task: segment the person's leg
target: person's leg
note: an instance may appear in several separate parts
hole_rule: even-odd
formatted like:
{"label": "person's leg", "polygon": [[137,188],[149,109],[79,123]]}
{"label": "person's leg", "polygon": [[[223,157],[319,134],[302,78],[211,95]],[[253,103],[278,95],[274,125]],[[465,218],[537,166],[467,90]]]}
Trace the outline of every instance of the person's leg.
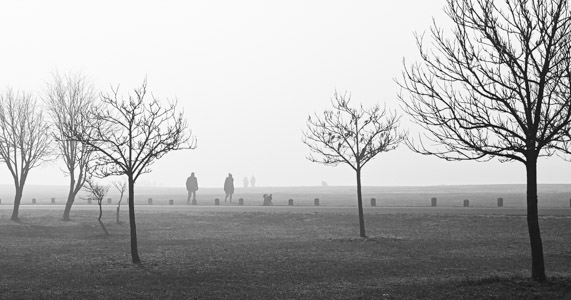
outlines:
{"label": "person's leg", "polygon": [[194,191],[192,192],[193,196],[193,200],[196,201],[196,191]]}
{"label": "person's leg", "polygon": [[225,203],[227,200],[229,195],[230,194],[226,193],[225,198]]}
{"label": "person's leg", "polygon": [[187,200],[187,204],[189,204],[190,203],[191,193],[189,190]]}
{"label": "person's leg", "polygon": [[230,193],[230,202],[232,202],[232,199],[233,193]]}

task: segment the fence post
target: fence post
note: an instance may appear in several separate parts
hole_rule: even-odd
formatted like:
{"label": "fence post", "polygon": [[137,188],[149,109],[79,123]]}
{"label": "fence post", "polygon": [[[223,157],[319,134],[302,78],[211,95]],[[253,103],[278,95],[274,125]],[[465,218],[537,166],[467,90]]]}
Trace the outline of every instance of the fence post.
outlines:
{"label": "fence post", "polygon": [[174,204],[174,200],[170,199],[172,200],[169,200],[169,205],[173,205]]}
{"label": "fence post", "polygon": [[371,198],[370,201],[372,207],[375,207],[376,205],[376,198]]}
{"label": "fence post", "polygon": [[502,199],[501,197],[497,199],[497,206],[499,207],[503,207],[503,197]]}
{"label": "fence post", "polygon": [[320,205],[319,202],[319,198],[315,198],[314,200],[314,204],[315,206],[319,206]]}
{"label": "fence post", "polygon": [[88,205],[91,205],[92,203],[92,199],[90,198],[88,198]]}
{"label": "fence post", "polygon": [[107,199],[108,204],[112,204],[112,199],[110,198]]}
{"label": "fence post", "polygon": [[36,198],[32,198],[32,204],[36,204]]}
{"label": "fence post", "polygon": [[288,202],[288,206],[293,206],[294,204],[293,203],[293,199],[289,199]]}
{"label": "fence post", "polygon": [[55,198],[52,197],[51,200],[51,204],[55,204]]}
{"label": "fence post", "polygon": [[153,199],[152,198],[148,198],[148,205],[152,205],[153,203]]}
{"label": "fence post", "polygon": [[431,207],[436,207],[437,205],[437,199],[438,198],[434,197],[432,198],[431,199]]}
{"label": "fence post", "polygon": [[463,202],[463,206],[465,207],[469,207],[469,200],[467,199],[466,198]]}
{"label": "fence post", "polygon": [[213,204],[218,205],[220,204],[220,202],[219,198],[215,198],[215,203]]}
{"label": "fence post", "polygon": [[243,198],[239,198],[239,205],[243,205],[244,203],[244,199]]}

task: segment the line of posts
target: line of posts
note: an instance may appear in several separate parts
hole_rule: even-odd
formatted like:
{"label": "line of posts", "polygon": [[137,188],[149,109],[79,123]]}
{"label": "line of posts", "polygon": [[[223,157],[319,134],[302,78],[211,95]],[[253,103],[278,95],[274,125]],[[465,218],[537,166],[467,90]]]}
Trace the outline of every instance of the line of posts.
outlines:
{"label": "line of posts", "polygon": [[[504,207],[504,199],[500,197],[501,198],[497,198],[497,207]],[[377,207],[377,202],[376,198],[370,198],[370,207]],[[431,207],[437,207],[437,198],[432,196],[431,201]],[[470,203],[469,199],[464,199],[462,203],[463,203],[463,207],[469,207]],[[320,206],[320,199],[315,197],[314,202],[314,206]],[[215,197],[214,201],[214,205],[220,205],[220,199]],[[239,197],[238,201],[238,205],[244,205],[244,199]],[[289,198],[288,202],[288,206],[294,206],[294,200]],[[148,197],[148,205],[153,205],[153,199]],[[51,197],[51,204],[56,204],[56,198]],[[33,205],[37,204],[36,198],[32,198],[31,203]],[[112,204],[112,198],[107,198],[107,204]],[[168,200],[169,205],[174,205],[174,200]],[[92,204],[92,199],[87,199],[87,204]],[[192,205],[197,205],[196,200],[192,200]],[[569,206],[571,209],[571,199],[569,199]],[[2,199],[0,199],[0,206],[2,203]]]}

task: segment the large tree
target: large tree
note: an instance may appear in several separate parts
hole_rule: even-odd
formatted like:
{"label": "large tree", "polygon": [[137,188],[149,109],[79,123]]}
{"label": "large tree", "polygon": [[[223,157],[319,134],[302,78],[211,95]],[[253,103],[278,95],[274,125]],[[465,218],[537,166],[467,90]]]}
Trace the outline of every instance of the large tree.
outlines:
{"label": "large tree", "polygon": [[9,89],[0,96],[0,157],[6,164],[13,178],[15,189],[14,207],[11,219],[15,221],[19,221],[19,208],[25,183],[31,169],[41,164],[50,153],[51,137],[49,133],[49,125],[45,121],[41,110],[36,106],[36,102],[32,95],[24,92]]}
{"label": "large tree", "polygon": [[350,106],[350,97],[346,93],[342,95],[335,92],[332,102],[333,109],[324,111],[322,116],[317,114],[313,117],[309,116],[307,123],[307,129],[303,134],[303,142],[309,147],[311,154],[307,157],[310,161],[333,166],[343,163],[348,165],[355,171],[356,177],[360,237],[366,238],[361,189],[361,172],[363,167],[379,153],[393,150],[404,139],[404,135],[398,131],[398,124],[399,118],[395,113],[391,114],[387,113],[386,109],[376,105],[369,107],[359,106],[355,108]]}
{"label": "large tree", "polygon": [[150,166],[156,161],[172,150],[191,149],[197,147],[182,113],[177,113],[177,102],[163,103],[153,96],[147,97],[147,84],[145,79],[142,85],[134,90],[134,94],[130,94],[126,100],[118,96],[118,88],[112,89],[111,93],[102,95],[102,105],[89,114],[92,130],[86,131],[74,131],[72,138],[93,147],[97,152],[97,158],[95,166],[96,171],[95,175],[99,177],[105,177],[113,175],[127,175],[129,216],[131,240],[131,251],[133,263],[140,264],[140,259],[138,253],[134,203],[135,193],[135,181],[143,174],[151,172]]}
{"label": "large tree", "polygon": [[548,156],[565,141],[570,127],[571,113],[571,16],[568,0],[507,0],[503,1],[483,0],[448,0],[445,10],[453,25],[449,31],[441,28],[434,23],[430,31],[430,42],[426,43],[420,35],[417,40],[421,61],[405,68],[400,84],[403,90],[400,97],[407,112],[425,131],[414,141],[410,141],[409,146],[419,153],[433,155],[448,160],[474,160],[485,161],[495,158],[505,161],[519,161],[525,165],[527,180],[527,220],[531,250],[532,264],[531,276],[535,281],[546,280],[542,243],[538,218],[537,177],[537,162],[539,157]]}
{"label": "large tree", "polygon": [[48,85],[45,94],[44,99],[51,117],[54,139],[56,143],[58,150],[57,154],[63,159],[65,166],[64,174],[68,175],[70,180],[67,200],[63,214],[63,220],[69,221],[71,208],[77,195],[91,175],[91,164],[94,157],[92,147],[84,143],[67,138],[70,134],[70,131],[79,132],[93,130],[89,125],[89,121],[87,112],[95,105],[96,94],[92,85],[88,83],[84,76],[77,74],[68,74],[62,77],[59,73],[55,73]]}

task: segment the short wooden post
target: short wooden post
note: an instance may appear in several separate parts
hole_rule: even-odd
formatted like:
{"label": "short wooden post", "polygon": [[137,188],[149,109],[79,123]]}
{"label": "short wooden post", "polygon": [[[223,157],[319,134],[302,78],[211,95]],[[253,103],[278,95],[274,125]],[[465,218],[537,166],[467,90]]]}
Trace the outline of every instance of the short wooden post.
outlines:
{"label": "short wooden post", "polygon": [[36,204],[36,198],[32,198],[32,204]]}
{"label": "short wooden post", "polygon": [[469,207],[469,200],[467,199],[466,198],[463,202],[463,206],[465,207]]}
{"label": "short wooden post", "polygon": [[173,205],[174,203],[175,202],[171,199],[170,201],[169,199],[169,205]]}
{"label": "short wooden post", "polygon": [[107,202],[108,204],[112,204],[112,198],[107,198]]}
{"label": "short wooden post", "polygon": [[571,207],[571,198],[569,201],[570,209]]}
{"label": "short wooden post", "polygon": [[51,204],[55,204],[55,198],[52,197],[51,200]]}
{"label": "short wooden post", "polygon": [[219,198],[215,198],[215,202],[214,200],[215,203],[213,204],[218,205],[220,204],[220,202]]}
{"label": "short wooden post", "polygon": [[497,198],[497,206],[499,207],[503,207],[503,198],[499,197],[501,198]]}
{"label": "short wooden post", "polygon": [[319,198],[315,198],[314,200],[314,204],[315,206],[319,206],[320,205],[319,202]]}
{"label": "short wooden post", "polygon": [[293,199],[289,199],[288,202],[288,206],[293,206],[294,204],[293,203]]}
{"label": "short wooden post", "polygon": [[244,199],[243,198],[239,198],[239,205],[243,205],[244,203]]}
{"label": "short wooden post", "polygon": [[92,199],[90,198],[89,197],[87,201],[88,205],[91,205],[92,203]]}
{"label": "short wooden post", "polygon": [[0,200],[0,206],[1,204],[1,198]]}
{"label": "short wooden post", "polygon": [[371,198],[370,201],[372,207],[375,207],[376,205],[376,198]]}
{"label": "short wooden post", "polygon": [[437,205],[437,199],[438,198],[434,197],[432,198],[431,199],[431,207],[436,207]]}
{"label": "short wooden post", "polygon": [[152,198],[148,198],[148,205],[153,205],[153,199]]}

